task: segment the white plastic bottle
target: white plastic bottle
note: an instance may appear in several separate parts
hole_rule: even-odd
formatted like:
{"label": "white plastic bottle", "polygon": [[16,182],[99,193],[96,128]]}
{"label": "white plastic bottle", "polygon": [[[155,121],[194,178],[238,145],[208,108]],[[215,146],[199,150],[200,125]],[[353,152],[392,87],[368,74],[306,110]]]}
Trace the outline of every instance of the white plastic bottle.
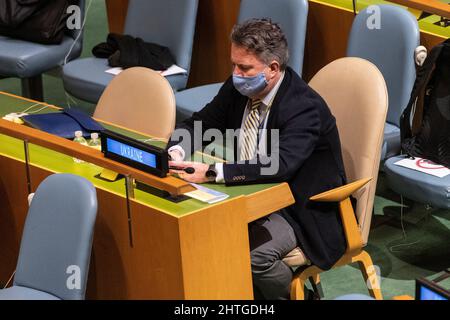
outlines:
{"label": "white plastic bottle", "polygon": [[[88,146],[88,144],[86,140],[83,136],[82,131],[76,131],[75,133],[75,137],[73,141],[79,143],[83,145]],[[84,161],[80,159],[73,157],[74,162],[79,163],[84,163]]]}
{"label": "white plastic bottle", "polygon": [[100,151],[101,151],[101,141],[100,141],[98,133],[91,133],[91,139],[88,144],[91,147]]}

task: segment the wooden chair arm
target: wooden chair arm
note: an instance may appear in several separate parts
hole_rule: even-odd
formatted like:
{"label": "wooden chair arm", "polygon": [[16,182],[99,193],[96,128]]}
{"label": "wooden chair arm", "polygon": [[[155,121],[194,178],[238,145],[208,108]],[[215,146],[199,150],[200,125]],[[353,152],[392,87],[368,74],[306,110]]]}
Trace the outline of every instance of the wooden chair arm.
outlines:
{"label": "wooden chair arm", "polygon": [[346,254],[350,255],[355,253],[361,251],[363,242],[356,218],[349,196],[372,180],[371,176],[370,178],[361,179],[356,181],[311,197],[310,200],[314,201],[331,202],[339,202],[339,209],[346,239],[347,246]]}
{"label": "wooden chair arm", "polygon": [[314,201],[329,202],[341,202],[347,198],[356,191],[365,185],[372,180],[372,177],[369,178],[361,179],[334,189],[324,192],[314,196],[310,197],[310,200]]}

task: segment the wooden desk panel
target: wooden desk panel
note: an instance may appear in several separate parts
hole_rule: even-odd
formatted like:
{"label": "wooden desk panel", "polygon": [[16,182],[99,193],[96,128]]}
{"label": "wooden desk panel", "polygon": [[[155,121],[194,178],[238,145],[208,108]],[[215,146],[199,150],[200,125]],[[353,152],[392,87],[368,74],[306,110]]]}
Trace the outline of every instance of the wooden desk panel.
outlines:
{"label": "wooden desk panel", "polygon": [[419,10],[438,15],[443,17],[450,18],[450,4],[447,4],[438,0],[388,0],[391,2],[406,6],[410,8],[418,9]]}
{"label": "wooden desk panel", "polygon": [[237,21],[240,3],[240,0],[199,0],[199,4],[193,50],[192,56],[191,71],[189,75],[188,87],[192,87],[200,85],[224,81],[231,75],[230,49],[230,35],[232,28]]}
{"label": "wooden desk panel", "polygon": [[[135,202],[131,200],[131,234],[128,226],[126,200],[122,197],[97,188],[98,209],[86,299],[253,299],[246,214],[243,197],[223,202],[220,206],[213,206],[180,218],[169,215]],[[0,283],[5,284],[15,269],[22,231],[28,207],[26,203],[27,194],[25,168],[24,163],[0,155],[0,202],[5,205],[0,213],[0,251],[2,255],[0,266]],[[34,192],[41,181],[53,173],[31,165],[32,192]]]}
{"label": "wooden desk panel", "polygon": [[126,207],[126,200],[102,190],[97,190],[99,207],[95,230],[92,254],[93,263],[91,264],[89,276],[87,298],[92,299],[182,299],[184,295],[182,265],[180,252],[177,219],[131,201],[131,231],[128,225],[128,217]]}
{"label": "wooden desk panel", "polygon": [[309,1],[309,9],[305,49],[304,58],[303,77],[307,82],[322,68],[329,63],[346,55],[348,36],[354,17],[352,12],[339,9],[319,3]]}
{"label": "wooden desk panel", "polygon": [[109,31],[113,33],[122,33],[125,25],[126,14],[128,6],[128,0],[105,0],[109,27]]}
{"label": "wooden desk panel", "polygon": [[26,173],[25,166],[18,163],[7,158],[0,156],[0,248],[0,286],[3,288],[15,269],[17,261],[17,255],[22,234],[22,230],[25,220],[28,207],[27,198],[28,194],[26,182]]}
{"label": "wooden desk panel", "polygon": [[248,236],[247,219],[243,196],[233,201],[225,201],[220,207],[207,209],[181,218],[179,224],[184,281],[185,299],[253,299],[252,278],[250,264],[250,253]]}

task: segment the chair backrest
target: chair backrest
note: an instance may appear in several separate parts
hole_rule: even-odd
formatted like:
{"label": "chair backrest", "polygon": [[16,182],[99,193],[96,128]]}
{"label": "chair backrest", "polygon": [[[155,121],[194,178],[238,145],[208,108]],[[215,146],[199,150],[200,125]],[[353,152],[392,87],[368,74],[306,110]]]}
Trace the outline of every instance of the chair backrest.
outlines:
{"label": "chair backrest", "polygon": [[356,214],[360,226],[364,245],[366,244],[369,232],[377,181],[384,127],[388,105],[388,97],[386,85],[382,75],[376,66],[364,59],[352,57],[338,59],[330,63],[318,72],[308,84],[324,98],[336,120],[341,142],[343,160],[348,182],[352,182],[359,179],[373,177],[371,181],[355,195],[357,202]]}
{"label": "chair backrest", "polygon": [[308,11],[308,0],[241,0],[238,22],[240,23],[251,18],[269,18],[274,22],[279,23],[287,38],[290,56],[288,65],[301,76],[302,74],[303,63]]}
{"label": "chair backrest", "polygon": [[409,100],[416,76],[415,65],[415,49],[420,43],[420,31],[415,17],[405,9],[392,5],[378,5],[369,7],[363,10],[356,16],[351,29],[347,51],[347,56],[364,58],[375,64],[384,76],[389,94],[389,109],[386,121],[399,127],[400,117]]}
{"label": "chair backrest", "polygon": [[94,228],[97,211],[97,202],[96,191],[92,184],[84,178],[69,174],[55,174],[48,177],[41,183],[36,191],[30,206],[23,231],[14,285],[26,287],[46,292],[63,299],[84,299],[89,268]]}
{"label": "chair backrest", "polygon": [[155,43],[169,48],[174,57],[177,64],[189,72],[190,68],[193,43],[198,3],[198,0],[130,0],[129,2],[124,32],[125,34],[141,38],[145,41]]}
{"label": "chair backrest", "polygon": [[94,114],[94,118],[108,122],[157,137],[162,138],[169,138],[175,126],[176,108],[175,97],[172,89],[168,81],[156,71],[141,67],[136,67],[124,70],[110,82],[102,94],[96,108]]}

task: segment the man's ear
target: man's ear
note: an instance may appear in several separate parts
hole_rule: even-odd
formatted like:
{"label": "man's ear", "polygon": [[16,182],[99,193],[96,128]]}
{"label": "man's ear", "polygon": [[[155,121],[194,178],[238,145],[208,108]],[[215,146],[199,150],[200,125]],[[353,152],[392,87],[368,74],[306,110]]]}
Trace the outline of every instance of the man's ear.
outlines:
{"label": "man's ear", "polygon": [[277,73],[281,71],[280,65],[278,61],[274,60],[270,63],[270,65],[269,66],[272,77],[276,75]]}

